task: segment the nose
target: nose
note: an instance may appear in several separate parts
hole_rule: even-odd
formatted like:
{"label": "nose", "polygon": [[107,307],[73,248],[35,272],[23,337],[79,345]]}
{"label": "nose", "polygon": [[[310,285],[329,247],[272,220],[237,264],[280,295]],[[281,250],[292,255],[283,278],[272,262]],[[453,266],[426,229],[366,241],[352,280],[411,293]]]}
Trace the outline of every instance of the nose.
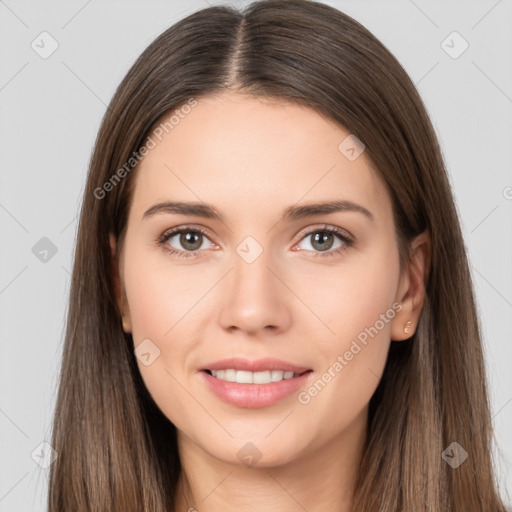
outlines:
{"label": "nose", "polygon": [[234,267],[222,282],[222,289],[218,291],[222,297],[219,315],[219,322],[226,331],[240,331],[253,336],[277,334],[289,328],[291,320],[290,302],[293,298],[293,293],[285,286],[286,279],[278,263],[270,257],[267,251],[263,251],[254,261],[248,262],[238,254],[234,254],[233,263]]}

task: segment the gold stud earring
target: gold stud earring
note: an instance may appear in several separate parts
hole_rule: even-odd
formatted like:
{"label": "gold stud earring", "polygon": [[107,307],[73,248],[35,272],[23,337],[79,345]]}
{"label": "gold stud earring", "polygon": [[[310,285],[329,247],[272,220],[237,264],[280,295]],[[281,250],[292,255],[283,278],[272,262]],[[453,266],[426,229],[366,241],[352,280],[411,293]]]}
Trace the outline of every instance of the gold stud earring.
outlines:
{"label": "gold stud earring", "polygon": [[123,315],[122,320],[122,326],[124,331],[127,332],[128,332],[127,330],[127,326]]}
{"label": "gold stud earring", "polygon": [[405,326],[404,329],[404,333],[408,334],[409,333],[409,329],[412,324],[412,322],[410,321],[408,321]]}

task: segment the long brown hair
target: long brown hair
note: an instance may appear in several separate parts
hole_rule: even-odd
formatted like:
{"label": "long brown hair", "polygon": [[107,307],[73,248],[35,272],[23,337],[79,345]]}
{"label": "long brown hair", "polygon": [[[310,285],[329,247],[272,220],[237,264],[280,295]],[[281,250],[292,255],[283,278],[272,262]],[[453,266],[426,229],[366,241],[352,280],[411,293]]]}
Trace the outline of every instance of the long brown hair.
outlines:
{"label": "long brown hair", "polygon": [[[215,6],[198,11],[179,21],[155,39],[132,66],[110,102],[95,143],[80,214],[60,381],[53,423],[52,446],[59,454],[50,471],[48,512],[81,511],[174,511],[176,486],[181,471],[174,425],[164,416],[147,391],[136,365],[132,336],[123,332],[113,282],[108,233],[114,233],[121,251],[140,150],[159,121],[174,110],[197,99],[229,89],[308,106],[327,116],[363,141],[374,170],[383,177],[391,197],[402,265],[407,264],[407,244],[415,236],[428,229],[432,247],[424,307],[414,336],[408,342],[392,343],[384,374],[370,403],[367,437],[354,503],[354,511],[455,512],[504,511],[493,473],[491,454],[492,433],[479,325],[471,277],[455,204],[438,142],[425,108],[409,76],[385,47],[358,22],[330,6],[307,0],[270,0],[253,3],[241,11],[229,6]],[[455,469],[443,459],[443,452],[454,441],[468,454],[467,459]]]}

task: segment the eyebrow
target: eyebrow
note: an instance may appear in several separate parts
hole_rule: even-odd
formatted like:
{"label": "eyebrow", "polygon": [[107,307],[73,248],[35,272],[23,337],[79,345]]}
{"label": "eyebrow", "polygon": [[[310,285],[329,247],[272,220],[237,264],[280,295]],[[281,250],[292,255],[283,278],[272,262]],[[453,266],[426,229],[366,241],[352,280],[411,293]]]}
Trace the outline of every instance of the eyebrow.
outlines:
{"label": "eyebrow", "polygon": [[[322,215],[346,211],[351,211],[360,213],[366,216],[371,221],[375,220],[373,214],[367,209],[360,205],[348,200],[336,200],[334,201],[324,201],[299,205],[294,205],[286,208],[283,212],[282,218],[285,220],[295,220],[311,216]],[[156,204],[149,208],[143,215],[142,221],[158,214],[179,214],[188,215],[218,220],[224,222],[224,217],[214,206],[200,202],[172,202],[169,201]]]}

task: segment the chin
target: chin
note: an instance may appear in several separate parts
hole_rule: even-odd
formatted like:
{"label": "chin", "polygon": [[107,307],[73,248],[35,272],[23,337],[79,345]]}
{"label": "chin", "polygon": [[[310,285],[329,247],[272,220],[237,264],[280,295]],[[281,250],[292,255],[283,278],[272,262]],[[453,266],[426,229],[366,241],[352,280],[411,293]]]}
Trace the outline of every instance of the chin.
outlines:
{"label": "chin", "polygon": [[298,457],[301,444],[298,440],[286,435],[281,436],[272,434],[269,436],[262,430],[260,430],[253,435],[249,433],[245,436],[238,436],[228,441],[225,437],[221,440],[215,439],[203,440],[199,445],[213,457],[227,464],[243,467],[269,468],[282,466],[294,461]]}

